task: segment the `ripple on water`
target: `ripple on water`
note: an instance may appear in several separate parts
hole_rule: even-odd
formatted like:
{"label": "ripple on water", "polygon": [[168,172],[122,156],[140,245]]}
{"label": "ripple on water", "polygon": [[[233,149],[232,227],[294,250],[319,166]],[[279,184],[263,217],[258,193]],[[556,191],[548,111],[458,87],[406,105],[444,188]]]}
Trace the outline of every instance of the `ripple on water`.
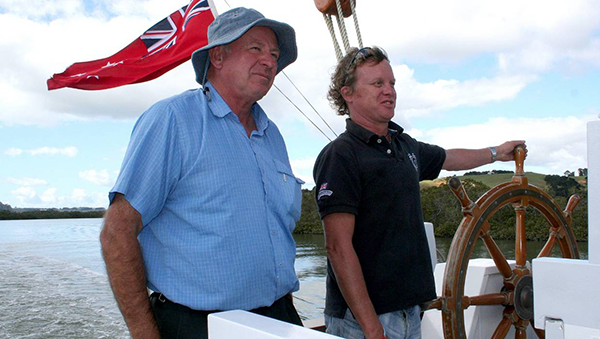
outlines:
{"label": "ripple on water", "polygon": [[39,256],[22,254],[0,249],[0,293],[3,297],[3,301],[0,305],[0,338],[116,338],[129,338],[126,327],[113,299],[106,277],[83,267]]}

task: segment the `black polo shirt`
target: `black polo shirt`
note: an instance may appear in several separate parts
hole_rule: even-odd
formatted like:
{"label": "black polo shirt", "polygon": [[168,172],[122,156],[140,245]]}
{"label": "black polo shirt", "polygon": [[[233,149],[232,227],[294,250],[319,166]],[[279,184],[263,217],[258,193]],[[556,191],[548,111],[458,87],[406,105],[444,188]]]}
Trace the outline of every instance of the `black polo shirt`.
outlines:
{"label": "black polo shirt", "polygon": [[[353,245],[359,259],[370,298],[378,314],[401,310],[436,298],[434,281],[428,245],[423,224],[419,185],[419,181],[436,179],[445,160],[445,150],[440,147],[420,142],[403,133],[403,128],[390,121],[389,128],[392,142],[365,129],[348,118],[346,131],[324,148],[317,158],[313,173],[316,185],[317,202],[321,218],[333,213],[350,213],[356,216]],[[347,307],[336,281],[331,265],[328,260],[327,292],[325,313],[331,316],[342,318]]]}

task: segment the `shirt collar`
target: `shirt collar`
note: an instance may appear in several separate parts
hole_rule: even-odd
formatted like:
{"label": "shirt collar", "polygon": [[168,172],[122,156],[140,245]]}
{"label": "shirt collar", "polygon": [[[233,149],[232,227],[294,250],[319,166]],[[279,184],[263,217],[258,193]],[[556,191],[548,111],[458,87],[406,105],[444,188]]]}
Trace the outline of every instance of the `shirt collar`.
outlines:
{"label": "shirt collar", "polygon": [[[357,137],[364,142],[367,143],[373,139],[380,137],[375,133],[371,132],[353,121],[349,117],[346,121],[346,128],[348,132]],[[391,121],[388,124],[388,129],[390,134],[393,140],[397,136],[403,133],[404,129],[402,127]]]}
{"label": "shirt collar", "polygon": [[[233,114],[227,103],[225,102],[218,92],[208,80],[205,85],[210,93],[211,100],[208,100],[208,105],[211,112],[214,116],[219,118],[223,118],[229,114]],[[264,134],[264,132],[270,123],[270,119],[266,115],[266,114],[262,108],[258,103],[254,103],[251,108],[251,111],[254,117],[257,128],[257,133],[260,135]]]}

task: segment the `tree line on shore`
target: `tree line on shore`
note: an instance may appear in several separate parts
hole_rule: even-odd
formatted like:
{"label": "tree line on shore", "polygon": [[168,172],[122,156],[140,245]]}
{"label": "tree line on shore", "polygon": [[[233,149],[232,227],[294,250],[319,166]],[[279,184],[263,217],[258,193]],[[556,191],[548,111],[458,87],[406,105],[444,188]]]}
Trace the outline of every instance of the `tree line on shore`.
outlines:
{"label": "tree line on shore", "polygon": [[[436,237],[452,238],[463,217],[460,203],[448,186],[449,177],[439,184],[421,187],[421,196],[424,220],[433,223]],[[582,185],[571,177],[553,175],[549,175],[544,178],[547,187],[541,188],[548,193],[560,207],[564,209],[570,196],[577,193],[582,199],[572,215],[573,220],[572,227],[577,241],[587,241],[588,233],[588,215],[587,186]],[[324,233],[315,200],[315,187],[311,190],[303,190],[302,215],[297,224],[296,233]],[[499,209],[490,220],[492,238],[500,240],[513,240],[515,236],[515,210],[509,205]],[[541,241],[547,240],[549,236],[549,224],[543,215],[532,207],[527,207],[526,214],[526,235],[528,240]],[[462,183],[471,199],[475,201],[491,188],[479,181],[471,179],[462,179]]]}
{"label": "tree line on shore", "polygon": [[[449,177],[434,185],[421,185],[421,195],[424,220],[433,223],[436,237],[453,237],[455,232],[463,217],[460,204],[448,186]],[[544,179],[546,187],[542,188],[556,201],[563,210],[571,194],[579,194],[581,201],[573,214],[573,230],[577,240],[587,242],[588,218],[587,186],[579,183],[570,176],[546,175]],[[54,209],[17,212],[11,209],[9,205],[2,204],[0,211],[0,220],[27,219],[86,218],[102,218],[105,211],[96,209],[87,211],[75,210],[62,210]],[[315,188],[310,190],[304,189],[302,193],[302,213],[294,233],[307,234],[322,234],[323,230],[315,199]],[[513,240],[515,235],[515,213],[511,206],[506,206],[496,212],[490,220],[492,237],[499,240]],[[531,207],[527,207],[526,216],[526,233],[528,240],[545,241],[548,237],[549,224],[543,215]],[[470,198],[474,201],[491,188],[487,185],[472,178],[461,180]]]}
{"label": "tree line on shore", "polygon": [[15,220],[38,219],[57,219],[80,218],[101,218],[104,214],[104,210],[78,211],[67,211],[55,209],[41,210],[31,210],[22,212],[18,212],[6,209],[4,210],[0,210],[0,220]]}

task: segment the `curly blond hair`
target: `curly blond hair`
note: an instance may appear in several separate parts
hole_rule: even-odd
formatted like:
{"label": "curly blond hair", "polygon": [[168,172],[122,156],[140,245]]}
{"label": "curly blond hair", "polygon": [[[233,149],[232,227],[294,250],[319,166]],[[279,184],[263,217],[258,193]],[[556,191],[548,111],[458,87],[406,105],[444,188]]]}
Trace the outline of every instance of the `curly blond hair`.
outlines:
{"label": "curly blond hair", "polygon": [[375,47],[367,47],[360,49],[354,47],[350,49],[337,65],[335,71],[331,77],[331,82],[327,96],[331,106],[335,111],[338,116],[349,115],[348,107],[341,93],[342,87],[349,86],[353,91],[356,80],[356,68],[366,62],[374,62],[377,64],[384,60],[389,61],[387,54],[382,48],[374,46]]}

